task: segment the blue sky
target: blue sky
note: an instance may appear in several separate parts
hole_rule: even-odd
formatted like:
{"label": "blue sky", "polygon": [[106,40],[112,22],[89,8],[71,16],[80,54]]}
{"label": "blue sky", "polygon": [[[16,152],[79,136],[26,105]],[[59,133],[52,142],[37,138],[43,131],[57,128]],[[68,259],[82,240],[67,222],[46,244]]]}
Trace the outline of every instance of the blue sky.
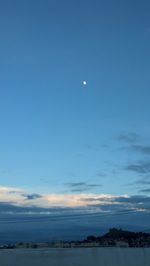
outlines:
{"label": "blue sky", "polygon": [[[28,191],[28,193],[47,195],[55,194],[60,196],[85,194],[94,195],[106,194],[113,195],[127,195],[131,197],[140,193],[149,199],[150,185],[150,134],[149,118],[150,52],[150,19],[149,15],[150,7],[149,1],[128,1],[70,0],[58,1],[48,0],[12,1],[8,0],[0,2],[0,126],[0,184],[3,192],[4,187],[7,192],[13,188]],[[23,204],[23,199],[16,196],[16,202],[13,197],[9,199],[12,203]],[[87,85],[83,86],[83,80],[87,80]],[[7,201],[6,196],[0,200]]]}

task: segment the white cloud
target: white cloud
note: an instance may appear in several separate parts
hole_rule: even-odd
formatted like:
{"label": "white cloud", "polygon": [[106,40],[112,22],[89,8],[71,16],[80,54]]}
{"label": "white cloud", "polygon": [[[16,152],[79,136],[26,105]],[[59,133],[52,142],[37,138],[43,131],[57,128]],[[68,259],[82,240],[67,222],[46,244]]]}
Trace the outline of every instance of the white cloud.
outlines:
{"label": "white cloud", "polygon": [[[86,193],[79,194],[81,193],[75,194],[58,194],[54,193],[48,194],[42,194],[41,197],[33,198],[32,200],[28,200],[29,191],[19,188],[10,187],[6,187],[0,186],[0,202],[6,202],[21,206],[34,206],[46,208],[53,207],[83,207],[95,204],[98,202],[100,204],[105,204],[110,203],[112,199],[117,199],[117,196],[108,194],[98,194],[90,193],[84,194]],[[128,196],[123,196],[126,197]]]}

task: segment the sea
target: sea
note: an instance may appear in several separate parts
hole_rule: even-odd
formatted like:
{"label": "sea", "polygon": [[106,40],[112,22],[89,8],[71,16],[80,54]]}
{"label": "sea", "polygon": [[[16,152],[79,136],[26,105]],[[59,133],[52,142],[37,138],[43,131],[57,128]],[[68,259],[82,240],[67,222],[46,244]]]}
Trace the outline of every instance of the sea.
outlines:
{"label": "sea", "polygon": [[64,249],[58,248],[44,249],[24,249],[0,250],[0,266],[150,266],[150,248],[101,248],[74,248]]}

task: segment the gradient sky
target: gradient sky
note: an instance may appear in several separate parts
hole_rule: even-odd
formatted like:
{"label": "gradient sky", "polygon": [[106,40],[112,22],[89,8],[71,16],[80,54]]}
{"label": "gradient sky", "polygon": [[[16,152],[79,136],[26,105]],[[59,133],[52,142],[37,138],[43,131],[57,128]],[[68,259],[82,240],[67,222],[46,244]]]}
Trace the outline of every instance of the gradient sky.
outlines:
{"label": "gradient sky", "polygon": [[[150,97],[150,2],[137,0],[93,0],[66,0],[62,1],[50,0],[39,1],[39,0],[14,1],[6,0],[0,2],[0,148],[0,172],[1,202],[27,205],[23,202],[23,195],[31,201],[36,199],[35,205],[49,207],[53,205],[74,206],[80,205],[75,198],[96,196],[100,197],[105,194],[111,197],[125,195],[130,198],[138,194],[149,199],[150,187],[150,127],[149,123],[150,107],[149,101]],[[47,201],[45,200],[53,194],[54,198]],[[87,80],[87,85],[83,86],[83,80]],[[61,204],[66,197],[70,197],[62,204]]]}

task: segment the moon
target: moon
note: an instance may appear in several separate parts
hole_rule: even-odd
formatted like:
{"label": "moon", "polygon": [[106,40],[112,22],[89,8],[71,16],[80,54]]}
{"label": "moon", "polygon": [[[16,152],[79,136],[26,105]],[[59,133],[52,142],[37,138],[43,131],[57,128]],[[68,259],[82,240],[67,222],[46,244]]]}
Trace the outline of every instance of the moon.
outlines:
{"label": "moon", "polygon": [[87,83],[84,79],[83,84],[85,87],[87,84]]}

